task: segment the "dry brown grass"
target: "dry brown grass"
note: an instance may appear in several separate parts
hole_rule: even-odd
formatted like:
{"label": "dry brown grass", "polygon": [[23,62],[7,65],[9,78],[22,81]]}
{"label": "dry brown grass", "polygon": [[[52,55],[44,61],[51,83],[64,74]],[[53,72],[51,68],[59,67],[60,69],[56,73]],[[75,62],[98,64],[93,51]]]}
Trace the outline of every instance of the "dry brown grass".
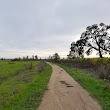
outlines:
{"label": "dry brown grass", "polygon": [[40,64],[36,69],[36,70],[38,73],[42,73],[42,72],[45,68],[46,64],[44,63]]}

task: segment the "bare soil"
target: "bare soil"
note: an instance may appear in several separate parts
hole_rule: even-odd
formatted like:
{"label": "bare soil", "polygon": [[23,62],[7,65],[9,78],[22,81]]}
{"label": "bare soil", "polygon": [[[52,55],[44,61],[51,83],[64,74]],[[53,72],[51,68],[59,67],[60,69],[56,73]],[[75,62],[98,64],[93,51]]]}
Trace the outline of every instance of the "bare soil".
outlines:
{"label": "bare soil", "polygon": [[65,70],[56,65],[48,63],[52,66],[53,70],[51,78],[49,82],[47,90],[44,95],[43,99],[38,109],[39,110],[102,110],[99,104],[91,97],[89,93],[84,90],[74,79],[70,76],[69,75]]}

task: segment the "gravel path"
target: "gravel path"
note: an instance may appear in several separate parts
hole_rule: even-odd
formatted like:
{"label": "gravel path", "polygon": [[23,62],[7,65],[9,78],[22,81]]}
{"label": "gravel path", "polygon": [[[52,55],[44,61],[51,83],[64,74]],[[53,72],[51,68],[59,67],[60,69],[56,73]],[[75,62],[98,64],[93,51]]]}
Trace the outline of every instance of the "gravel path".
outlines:
{"label": "gravel path", "polygon": [[47,91],[45,93],[42,101],[40,106],[39,106],[38,110],[102,110],[98,103],[89,95],[90,94],[86,92],[75,80],[67,74],[65,70],[56,65],[48,63],[52,66],[53,70],[53,72],[51,78],[49,82]]}

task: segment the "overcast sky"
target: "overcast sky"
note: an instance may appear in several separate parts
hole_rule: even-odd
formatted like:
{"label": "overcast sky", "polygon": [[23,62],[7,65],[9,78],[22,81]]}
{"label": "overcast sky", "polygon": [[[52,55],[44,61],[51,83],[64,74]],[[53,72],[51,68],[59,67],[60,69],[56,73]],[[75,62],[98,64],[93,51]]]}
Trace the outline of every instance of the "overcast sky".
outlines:
{"label": "overcast sky", "polygon": [[49,56],[56,52],[62,57],[67,57],[65,56],[69,53],[70,49],[71,42],[76,40],[80,38],[81,33],[85,31],[86,27],[93,24],[98,24],[102,22],[106,24],[110,24],[110,13],[109,15],[110,7],[110,0],[0,0],[0,58],[3,57],[10,58],[27,56],[27,55],[31,56],[37,54],[39,58],[40,57],[44,58]]}

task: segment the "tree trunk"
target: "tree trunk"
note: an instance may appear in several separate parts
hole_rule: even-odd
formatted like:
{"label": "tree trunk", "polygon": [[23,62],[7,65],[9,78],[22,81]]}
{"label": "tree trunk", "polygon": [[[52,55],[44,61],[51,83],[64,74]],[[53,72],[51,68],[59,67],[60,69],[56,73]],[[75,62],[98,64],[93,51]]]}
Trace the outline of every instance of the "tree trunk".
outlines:
{"label": "tree trunk", "polygon": [[99,57],[102,58],[103,58],[100,48],[99,49]]}

